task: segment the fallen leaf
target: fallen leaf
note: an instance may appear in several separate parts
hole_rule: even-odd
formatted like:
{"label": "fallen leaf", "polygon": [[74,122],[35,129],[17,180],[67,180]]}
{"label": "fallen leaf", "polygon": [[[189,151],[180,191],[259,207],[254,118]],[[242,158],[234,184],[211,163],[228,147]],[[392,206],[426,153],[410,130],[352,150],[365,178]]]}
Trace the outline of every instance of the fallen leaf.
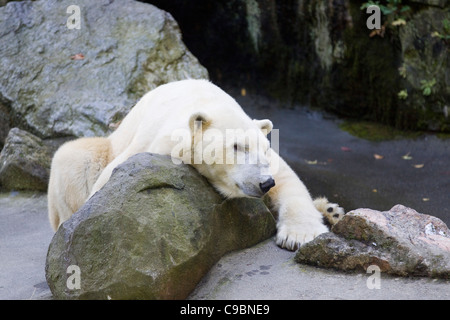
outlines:
{"label": "fallen leaf", "polygon": [[413,167],[419,169],[424,167],[424,164],[417,164],[412,166],[415,166]]}
{"label": "fallen leaf", "polygon": [[370,36],[371,38],[377,35],[383,38],[385,33],[385,26],[384,25],[380,27],[382,28],[380,29],[375,29],[369,34],[369,38]]}
{"label": "fallen leaf", "polygon": [[379,160],[384,158],[384,156],[377,154],[375,154],[373,155],[375,159]]}
{"label": "fallen leaf", "polygon": [[373,189],[372,192],[377,193],[379,191],[377,189]]}
{"label": "fallen leaf", "polygon": [[441,35],[440,36],[439,32],[435,31],[431,33],[431,37],[434,37],[432,38],[436,37],[440,37]]}
{"label": "fallen leaf", "polygon": [[379,34],[379,30],[375,29],[376,30],[371,31],[369,35],[369,37],[373,37],[378,34]]}
{"label": "fallen leaf", "polygon": [[413,158],[410,156],[410,152],[406,153],[408,154],[402,156],[403,159],[406,160],[410,160]]}
{"label": "fallen leaf", "polygon": [[243,88],[241,90],[241,96],[246,96],[246,90],[247,89]]}
{"label": "fallen leaf", "polygon": [[426,202],[430,200],[429,198],[422,198],[422,201]]}
{"label": "fallen leaf", "polygon": [[343,146],[341,146],[341,150],[345,152],[350,152],[351,150],[351,148]]}
{"label": "fallen leaf", "polygon": [[319,162],[316,160],[312,161],[306,160],[306,163],[310,165],[315,165]]}
{"label": "fallen leaf", "polygon": [[76,54],[70,57],[70,59],[75,60],[83,60],[85,57],[83,54],[79,53],[77,54]]}

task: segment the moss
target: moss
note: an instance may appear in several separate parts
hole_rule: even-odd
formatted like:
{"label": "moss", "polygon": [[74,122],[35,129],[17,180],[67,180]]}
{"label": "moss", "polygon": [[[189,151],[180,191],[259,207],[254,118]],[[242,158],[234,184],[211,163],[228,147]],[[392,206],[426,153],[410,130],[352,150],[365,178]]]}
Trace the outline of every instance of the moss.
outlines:
{"label": "moss", "polygon": [[373,122],[363,121],[354,121],[348,120],[343,122],[339,125],[340,129],[344,130],[354,136],[371,141],[380,141],[400,139],[407,138],[416,138],[423,134],[423,132],[417,131],[404,131],[396,129],[390,126],[377,123]]}
{"label": "moss", "polygon": [[443,140],[450,139],[450,133],[440,133],[436,134],[437,137]]}

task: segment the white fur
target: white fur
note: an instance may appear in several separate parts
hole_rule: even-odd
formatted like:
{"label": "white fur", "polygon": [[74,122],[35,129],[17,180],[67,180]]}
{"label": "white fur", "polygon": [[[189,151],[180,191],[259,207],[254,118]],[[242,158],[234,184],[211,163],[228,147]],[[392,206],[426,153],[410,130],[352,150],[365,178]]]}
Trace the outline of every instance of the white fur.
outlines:
{"label": "white fur", "polygon": [[330,203],[326,197],[319,197],[313,200],[313,202],[315,206],[322,214],[328,225],[333,226],[344,217],[345,213],[344,209],[337,204],[335,203]]}
{"label": "white fur", "polygon": [[[84,140],[64,145],[55,155],[52,165],[49,189],[49,215],[54,229],[80,207],[67,205],[67,195],[68,189],[77,199],[77,203],[82,203],[87,199],[86,190],[91,196],[108,181],[114,168],[134,154],[148,152],[173,156],[174,150],[180,149],[180,141],[173,138],[175,132],[185,133],[188,148],[184,148],[179,158],[184,160],[189,159],[192,165],[214,185],[219,192],[226,197],[262,196],[259,185],[272,176],[276,184],[268,193],[274,210],[278,213],[277,234],[276,241],[279,246],[292,250],[328,230],[322,222],[322,215],[316,208],[306,187],[290,167],[270,148],[266,135],[273,128],[270,120],[252,120],[232,98],[218,87],[205,80],[184,80],[163,85],[149,92],[141,99],[124,119],[116,131],[107,138],[102,138],[105,143],[104,150],[98,154],[86,151],[79,152],[80,157],[75,157],[69,161],[63,160],[76,152],[75,147],[98,150],[98,145],[93,146],[89,143],[102,141]],[[213,139],[206,141],[212,133],[225,136],[226,129],[251,130],[258,133],[239,144],[236,151],[235,141],[217,141]],[[218,164],[225,155],[239,155],[252,164]],[[203,153],[212,154],[214,164],[210,162],[193,163],[194,156]],[[86,182],[96,178],[102,164],[104,168],[93,186]],[[86,165],[99,170],[90,172],[86,170]],[[62,179],[65,174],[72,179]],[[213,146],[216,152],[209,152]]]}
{"label": "white fur", "polygon": [[55,232],[58,227],[83,205],[88,198],[93,186],[103,169],[112,159],[110,141],[106,138],[82,138],[65,143],[56,152],[52,160],[48,191],[48,206],[50,223]]}

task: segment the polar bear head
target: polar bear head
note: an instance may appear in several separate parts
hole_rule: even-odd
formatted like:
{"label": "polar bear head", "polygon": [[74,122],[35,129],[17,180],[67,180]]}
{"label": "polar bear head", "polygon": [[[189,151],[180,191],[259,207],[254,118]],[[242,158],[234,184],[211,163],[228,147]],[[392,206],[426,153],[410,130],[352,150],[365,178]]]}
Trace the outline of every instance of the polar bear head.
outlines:
{"label": "polar bear head", "polygon": [[273,128],[271,120],[251,120],[239,117],[228,117],[231,119],[221,119],[215,123],[213,118],[205,114],[200,113],[190,116],[190,127],[192,135],[193,166],[213,184],[220,193],[226,197],[261,197],[276,184],[270,171],[270,143],[266,136]]}
{"label": "polar bear head", "polygon": [[244,112],[230,111],[237,114],[225,114],[218,118],[216,113],[197,112],[191,115],[189,120],[190,138],[189,150],[184,149],[183,162],[188,162],[210,181],[215,188],[225,197],[261,197],[271,189],[275,184],[270,167],[270,156],[272,151],[267,136],[273,127],[271,120],[251,120]]}

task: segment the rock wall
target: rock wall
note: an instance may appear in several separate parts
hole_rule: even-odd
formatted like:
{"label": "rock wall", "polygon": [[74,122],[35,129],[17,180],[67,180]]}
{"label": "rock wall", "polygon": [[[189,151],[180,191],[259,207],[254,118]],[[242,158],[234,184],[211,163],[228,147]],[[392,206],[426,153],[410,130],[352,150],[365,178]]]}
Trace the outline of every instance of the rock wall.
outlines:
{"label": "rock wall", "polygon": [[[311,1],[297,0],[239,0],[206,2],[195,0],[148,0],[156,5],[172,13],[179,23],[184,34],[186,43],[210,72],[212,79],[219,82],[248,87],[270,94],[287,102],[302,103],[334,112],[343,116],[376,121],[403,129],[420,129],[450,132],[450,119],[448,115],[450,96],[450,15],[448,1],[402,1],[410,9],[400,14],[400,5],[397,13],[382,16],[382,24],[386,23],[383,36],[371,34],[365,23],[370,15],[360,9],[363,2],[350,0]],[[403,18],[407,24],[391,25],[399,17]],[[431,85],[429,94],[423,90]],[[386,1],[379,2],[386,5]]]}

